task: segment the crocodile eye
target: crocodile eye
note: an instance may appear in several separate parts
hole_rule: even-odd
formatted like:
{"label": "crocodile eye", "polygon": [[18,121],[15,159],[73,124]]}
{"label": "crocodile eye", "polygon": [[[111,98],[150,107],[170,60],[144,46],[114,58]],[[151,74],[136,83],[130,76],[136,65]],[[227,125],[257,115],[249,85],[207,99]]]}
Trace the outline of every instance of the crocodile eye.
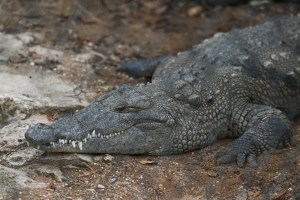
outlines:
{"label": "crocodile eye", "polygon": [[139,108],[135,107],[127,107],[125,111],[126,112],[136,112],[140,110]]}
{"label": "crocodile eye", "polygon": [[114,107],[113,110],[117,112],[124,112],[126,108],[126,106],[124,105],[118,105]]}
{"label": "crocodile eye", "polygon": [[127,104],[123,103],[115,105],[110,109],[116,112],[124,112],[126,110],[127,106]]}
{"label": "crocodile eye", "polygon": [[212,96],[208,96],[206,100],[207,104],[210,105],[214,103],[214,98]]}
{"label": "crocodile eye", "polygon": [[119,104],[121,105],[117,105],[112,108],[113,111],[120,113],[125,113],[136,112],[140,110],[139,108],[135,107],[127,106],[129,105]]}

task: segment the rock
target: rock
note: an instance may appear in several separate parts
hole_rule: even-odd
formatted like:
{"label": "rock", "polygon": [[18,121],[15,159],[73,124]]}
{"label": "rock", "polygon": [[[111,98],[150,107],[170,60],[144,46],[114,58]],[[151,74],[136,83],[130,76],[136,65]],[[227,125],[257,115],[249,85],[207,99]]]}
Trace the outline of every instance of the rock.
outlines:
{"label": "rock", "polygon": [[58,66],[61,62],[62,63],[64,53],[61,51],[56,50],[47,48],[37,45],[36,46],[30,47],[29,50],[31,57],[31,61],[30,65],[33,66],[45,67],[46,68],[52,70],[56,70]]}
{"label": "rock", "polygon": [[[1,163],[8,166],[0,165],[0,199],[17,199],[21,197],[19,192],[27,188],[34,188],[47,187],[47,184],[35,181],[28,177],[25,171],[39,173],[59,181],[63,178],[62,173],[56,166],[52,166],[41,164],[29,165],[29,167],[36,167],[35,169],[21,168],[29,162],[40,156],[43,152],[27,146],[25,143],[24,134],[31,125],[38,122],[45,123],[50,123],[46,115],[38,114],[40,112],[44,112],[48,110],[71,108],[77,109],[88,104],[74,93],[75,85],[61,79],[53,71],[36,71],[36,60],[32,61],[32,67],[29,64],[28,59],[33,59],[29,56],[29,52],[35,52],[34,58],[46,62],[50,61],[59,62],[63,55],[62,52],[37,46],[29,48],[26,46],[33,41],[33,34],[28,33],[13,35],[0,33],[0,61],[2,61],[0,65],[0,150],[2,153],[0,156]],[[13,63],[28,63],[22,70],[14,71],[14,67],[9,65]],[[19,167],[21,171],[8,167]]]}
{"label": "rock", "polygon": [[217,177],[218,175],[219,174],[215,171],[212,170],[208,171],[207,170],[207,175],[211,177]]}
{"label": "rock", "polygon": [[88,163],[94,162],[93,161],[93,157],[91,155],[85,154],[77,154],[77,157],[82,160],[87,162]]}
{"label": "rock", "polygon": [[33,39],[32,34],[28,33],[24,33],[15,35],[8,34],[4,34],[0,32],[0,61],[8,61],[10,58],[15,57],[21,55],[26,56],[28,52],[26,45],[27,44],[33,41]]}
{"label": "rock", "polygon": [[84,64],[88,63],[89,60],[93,58],[94,54],[93,56],[93,53],[82,53],[84,54],[79,54],[74,57],[73,59],[75,62],[84,63]]}
{"label": "rock", "polygon": [[[15,152],[18,146],[24,146],[25,144],[24,134],[31,124],[38,122],[47,123],[49,122],[46,117],[47,116],[41,115],[36,115],[24,120],[22,119],[22,115],[18,117],[18,114],[14,114],[16,115],[8,121],[6,125],[2,128],[0,130],[0,151],[9,152]],[[36,153],[42,151],[37,151],[32,148],[30,148],[26,150],[20,150],[26,152],[26,154],[29,154],[23,159],[30,160],[31,155],[33,157],[38,154]],[[10,158],[6,156],[6,159]],[[32,151],[33,152],[28,152],[28,151]]]}
{"label": "rock", "polygon": [[10,117],[14,115],[17,108],[16,104],[15,103],[12,99],[8,98],[2,98],[4,99],[0,99],[0,128],[4,126],[9,119]]}
{"label": "rock", "polygon": [[150,165],[157,164],[157,162],[153,160],[147,159],[143,159],[138,161],[140,164],[146,165]]}
{"label": "rock", "polygon": [[49,177],[54,180],[60,182],[64,179],[62,171],[56,166],[52,165],[42,164],[43,165],[37,164],[34,168],[33,166],[35,165],[32,165],[30,170],[34,172],[39,175],[46,176],[44,177]]}
{"label": "rock", "polygon": [[[0,199],[17,199],[22,198],[20,191],[24,190],[24,188],[34,188],[45,187],[53,188],[47,184],[35,181],[28,177],[27,174],[37,174],[41,176],[49,177],[54,180],[61,181],[64,179],[60,167],[73,166],[85,167],[90,169],[89,163],[93,162],[93,157],[89,155],[75,154],[58,154],[43,156],[44,152],[27,146],[25,142],[24,134],[31,125],[38,123],[49,123],[49,116],[45,115],[57,110],[71,109],[76,110],[88,104],[84,97],[75,93],[76,85],[63,79],[54,71],[43,69],[47,67],[63,68],[65,64],[77,62],[87,64],[90,58],[95,56],[93,53],[70,56],[61,51],[56,50],[43,47],[39,45],[29,47],[28,44],[32,42],[36,37],[32,34],[28,33],[12,35],[0,33],[0,152],[2,152],[0,156]],[[106,156],[108,162],[115,158],[111,156]],[[18,166],[18,170],[12,168]]]}
{"label": "rock", "polygon": [[241,185],[238,189],[238,192],[234,199],[237,200],[247,200],[248,198],[246,189],[242,186]]}
{"label": "rock", "polygon": [[11,166],[21,166],[25,164],[27,162],[37,157],[42,155],[43,152],[33,148],[27,148],[14,152],[7,154],[9,155],[4,156],[3,160],[7,161],[7,163]]}
{"label": "rock", "polygon": [[53,61],[58,62],[63,57],[64,53],[61,51],[56,50],[47,48],[37,45],[36,46],[30,47],[29,50],[31,53],[33,52],[37,54],[39,56],[44,60]]}
{"label": "rock", "polygon": [[60,108],[82,105],[80,101],[73,91],[76,86],[69,83],[60,79],[51,72],[45,73],[39,73],[37,72],[33,75],[29,75],[13,74],[2,72],[0,75],[0,101],[6,98],[9,98],[14,101],[17,106],[20,110],[25,110],[41,108],[50,107],[62,107]]}
{"label": "rock", "polygon": [[[60,168],[77,169],[78,167],[82,167],[90,169],[91,168],[89,165],[91,161],[92,163],[92,156],[86,155],[86,157],[81,154],[77,154],[59,153],[61,154],[53,153],[48,153],[44,155],[46,156],[40,157],[39,158],[39,162],[44,163],[51,163],[51,165],[56,166],[57,166]],[[40,167],[35,167],[38,168]]]}
{"label": "rock", "polygon": [[68,108],[74,108],[74,110],[86,104],[79,97],[75,95],[74,91],[75,85],[73,85],[56,77],[52,72],[46,73],[37,73],[33,76],[17,74],[13,74],[4,72],[0,74],[0,145],[0,151],[15,151],[16,146],[24,144],[24,134],[29,127],[29,126],[38,122],[49,123],[45,116],[37,115],[27,118],[31,115],[39,111],[43,111]]}
{"label": "rock", "polygon": [[105,189],[105,186],[101,184],[98,184],[97,187],[99,189]]}
{"label": "rock", "polygon": [[88,189],[87,190],[87,191],[95,193],[93,192],[96,192],[96,190],[92,188]]}
{"label": "rock", "polygon": [[193,17],[198,15],[203,10],[202,6],[195,6],[193,7],[192,7],[188,9],[187,14],[189,17]]}
{"label": "rock", "polygon": [[105,154],[104,158],[103,156],[103,161],[106,162],[113,162],[115,158],[115,157],[108,154]]}
{"label": "rock", "polygon": [[6,167],[2,165],[0,165],[0,199],[18,199],[19,197],[19,191],[20,191],[26,188],[43,188],[47,187],[47,184],[40,182],[35,181],[28,177],[24,172]]}
{"label": "rock", "polygon": [[97,155],[93,157],[93,161],[97,162],[98,161],[102,161],[103,160],[103,156],[101,155]]}

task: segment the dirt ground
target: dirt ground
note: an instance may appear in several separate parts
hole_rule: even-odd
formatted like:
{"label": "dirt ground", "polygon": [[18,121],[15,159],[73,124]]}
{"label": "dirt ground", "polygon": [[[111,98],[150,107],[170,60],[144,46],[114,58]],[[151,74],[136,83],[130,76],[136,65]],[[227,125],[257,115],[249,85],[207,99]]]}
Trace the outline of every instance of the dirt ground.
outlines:
{"label": "dirt ground", "polygon": [[[73,1],[13,0],[8,2],[0,1],[1,8],[0,30],[7,33],[36,32],[44,35],[44,39],[39,42],[49,47],[59,49],[65,52],[83,52],[88,48],[93,50],[96,56],[91,60],[87,68],[68,66],[61,69],[50,65],[43,66],[41,70],[49,70],[54,71],[61,77],[79,85],[78,92],[83,94],[91,101],[96,97],[104,94],[121,84],[128,84],[133,85],[139,82],[145,82],[145,79],[135,79],[116,71],[117,66],[124,58],[149,58],[164,54],[175,54],[179,51],[186,49],[221,31],[227,31],[233,28],[241,28],[256,24],[262,20],[278,16],[296,14],[300,11],[300,4],[285,3],[247,4],[235,6],[212,6],[199,4],[195,1],[146,0],[144,1],[132,0]],[[173,199],[272,199],[276,200],[289,199],[297,194],[300,199],[300,125],[299,121],[294,125],[295,133],[291,147],[262,155],[259,159],[259,166],[255,168],[248,167],[240,168],[235,165],[217,165],[214,158],[215,154],[223,150],[232,141],[224,140],[204,149],[180,155],[161,157],[146,156],[102,155],[92,155],[93,160],[89,162],[75,163],[66,163],[58,158],[64,154],[51,155],[47,154],[31,162],[29,167],[33,168],[39,164],[45,162],[47,156],[55,156],[56,162],[46,164],[58,166],[63,173],[63,179],[59,180],[42,174],[31,174],[31,178],[49,183],[48,188],[22,191],[18,196],[22,199]],[[47,113],[49,118],[54,119],[65,113]]]}

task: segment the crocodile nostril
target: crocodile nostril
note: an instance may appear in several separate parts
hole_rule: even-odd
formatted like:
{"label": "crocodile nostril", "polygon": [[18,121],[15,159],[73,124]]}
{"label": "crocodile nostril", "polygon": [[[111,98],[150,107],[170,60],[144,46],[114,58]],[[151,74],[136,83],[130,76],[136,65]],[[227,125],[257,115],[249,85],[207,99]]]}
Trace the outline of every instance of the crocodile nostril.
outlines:
{"label": "crocodile nostril", "polygon": [[39,129],[48,129],[49,127],[50,126],[45,124],[39,123],[35,125],[36,126],[32,128]]}

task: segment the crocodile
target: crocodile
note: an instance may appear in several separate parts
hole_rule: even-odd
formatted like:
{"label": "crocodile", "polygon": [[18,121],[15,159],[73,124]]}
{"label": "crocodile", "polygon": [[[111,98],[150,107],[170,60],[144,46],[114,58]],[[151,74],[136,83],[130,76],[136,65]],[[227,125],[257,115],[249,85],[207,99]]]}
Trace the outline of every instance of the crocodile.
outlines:
{"label": "crocodile", "polygon": [[93,101],[90,105],[71,115],[57,120],[49,125],[39,123],[29,128],[25,134],[25,138],[32,146],[48,152],[69,152],[92,153],[167,155],[182,153],[203,148],[222,138],[235,138],[234,142],[216,155],[217,163],[235,163],[241,167],[248,163],[253,166],[257,165],[257,157],[263,152],[289,146],[293,134],[292,127],[292,121],[300,112],[300,17],[292,16],[285,16],[242,29],[234,29],[226,33],[219,33],[186,51],[180,52],[174,56],[163,56],[148,62],[140,68],[127,62],[125,69],[141,76],[143,71],[148,75],[152,73],[152,81],[145,84],[139,84],[135,86],[128,86],[124,85]]}

